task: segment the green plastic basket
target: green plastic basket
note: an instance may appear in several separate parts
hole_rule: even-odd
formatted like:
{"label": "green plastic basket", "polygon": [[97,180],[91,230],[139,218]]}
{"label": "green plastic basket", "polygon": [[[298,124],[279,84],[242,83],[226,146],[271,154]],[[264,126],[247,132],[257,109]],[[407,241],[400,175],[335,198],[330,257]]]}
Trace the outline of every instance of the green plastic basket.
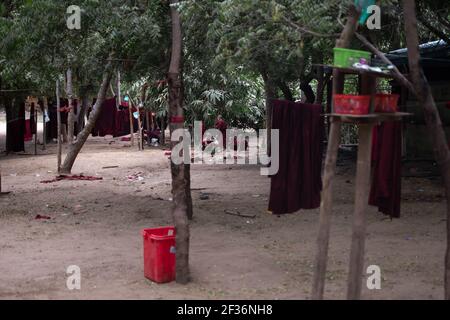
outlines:
{"label": "green plastic basket", "polygon": [[334,66],[344,68],[351,68],[353,64],[353,63],[358,62],[362,58],[366,60],[369,65],[370,63],[371,57],[371,53],[366,51],[356,50],[341,48],[334,48]]}

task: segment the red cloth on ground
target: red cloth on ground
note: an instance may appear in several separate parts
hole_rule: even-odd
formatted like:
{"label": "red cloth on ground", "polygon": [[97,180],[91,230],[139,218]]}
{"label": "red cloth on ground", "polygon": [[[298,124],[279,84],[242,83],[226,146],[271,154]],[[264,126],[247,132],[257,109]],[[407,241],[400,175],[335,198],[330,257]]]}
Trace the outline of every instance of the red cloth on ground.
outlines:
{"label": "red cloth on ground", "polygon": [[272,128],[279,130],[279,172],[271,177],[271,188],[269,204],[269,210],[275,214],[293,213],[301,209],[312,209],[320,207],[320,195],[322,187],[321,173],[324,130],[324,121],[321,115],[323,106],[318,105],[306,104],[280,100],[273,100],[273,123]]}
{"label": "red cloth on ground", "polygon": [[31,125],[31,119],[27,119],[26,121],[25,119],[25,126],[24,137],[24,141],[26,141],[27,142],[32,140],[33,135]]}
{"label": "red cloth on ground", "polygon": [[116,136],[116,113],[117,115],[116,98],[112,98],[104,101],[102,105],[100,114],[92,131],[92,136],[98,136],[103,137],[109,135]]}
{"label": "red cloth on ground", "polygon": [[396,218],[400,217],[401,187],[401,161],[402,139],[402,122],[386,122],[374,128],[373,136],[372,157],[372,165],[373,169],[372,180],[372,184],[369,201],[370,205],[378,207],[379,211],[385,214]]}

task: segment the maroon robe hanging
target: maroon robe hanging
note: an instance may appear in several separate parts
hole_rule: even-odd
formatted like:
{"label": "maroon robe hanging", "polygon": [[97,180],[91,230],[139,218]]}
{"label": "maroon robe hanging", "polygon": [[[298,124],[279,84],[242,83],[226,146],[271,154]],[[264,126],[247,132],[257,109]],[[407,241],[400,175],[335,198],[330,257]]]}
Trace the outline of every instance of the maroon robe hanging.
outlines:
{"label": "maroon robe hanging", "polygon": [[375,127],[373,133],[372,160],[373,173],[372,176],[372,184],[369,201],[369,205],[377,206],[380,212],[395,218],[400,217],[401,187],[401,161],[402,139],[402,122],[385,122],[380,125]]}
{"label": "maroon robe hanging", "polygon": [[275,214],[293,213],[301,209],[312,209],[320,207],[320,195],[322,186],[321,175],[324,128],[323,118],[321,117],[322,109],[320,105],[305,104],[288,101],[273,100],[273,111],[272,128],[279,130],[279,172],[271,177],[271,188],[269,204],[269,211]]}

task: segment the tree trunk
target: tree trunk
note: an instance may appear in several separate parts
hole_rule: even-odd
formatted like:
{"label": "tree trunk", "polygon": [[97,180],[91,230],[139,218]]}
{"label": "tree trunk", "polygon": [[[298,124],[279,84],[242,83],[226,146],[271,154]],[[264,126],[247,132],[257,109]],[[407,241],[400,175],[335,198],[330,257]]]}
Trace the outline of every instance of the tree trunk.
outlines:
{"label": "tree trunk", "polygon": [[60,93],[60,85],[59,78],[56,82],[56,89],[57,111],[57,170],[58,174],[61,173],[61,168],[62,148],[62,144],[61,137],[62,133],[61,114]]}
{"label": "tree trunk", "polygon": [[73,105],[73,96],[72,75],[72,70],[69,68],[67,71],[67,79],[66,86],[67,84],[66,92],[68,100],[69,113],[68,116],[68,138],[69,144],[72,144],[74,140],[74,131],[75,115]]}
{"label": "tree trunk", "polygon": [[407,40],[409,68],[410,76],[414,86],[419,104],[422,105],[426,124],[433,147],[434,155],[441,172],[446,192],[447,202],[447,247],[445,259],[445,299],[450,300],[450,153],[446,137],[440,117],[439,113],[432,95],[431,89],[420,65],[420,59],[419,42],[417,28],[417,21],[415,9],[415,0],[403,0],[406,40]]}
{"label": "tree trunk", "polygon": [[272,127],[273,109],[272,101],[276,96],[276,88],[273,81],[270,77],[266,72],[262,72],[262,76],[264,81],[265,92],[266,98],[266,119],[267,141],[267,155],[271,156],[271,131]]}
{"label": "tree trunk", "polygon": [[87,93],[82,91],[80,94],[80,98],[81,102],[78,112],[77,117],[77,132],[80,133],[83,129],[85,125],[85,121],[87,110],[88,110],[90,101],[89,96]]}
{"label": "tree trunk", "polygon": [[301,81],[300,84],[300,88],[304,93],[306,97],[306,103],[307,103],[311,104],[315,102],[316,98],[316,97],[312,88],[309,81]]}
{"label": "tree trunk", "polygon": [[[185,182],[186,173],[184,164],[176,165],[171,161],[173,205],[172,213],[176,229],[176,280],[178,283],[185,284],[189,282],[189,243],[190,239],[188,218],[187,213],[187,199],[186,194],[191,190],[185,190],[187,184]],[[182,104],[182,80],[180,67],[182,52],[182,37],[181,24],[179,14],[175,6],[179,0],[170,0],[170,11],[172,27],[172,45],[170,66],[168,74],[169,94],[169,117],[171,135],[176,129],[184,129],[184,121],[182,121],[184,114]],[[171,142],[171,150],[175,146],[177,142]]]}
{"label": "tree trunk", "polygon": [[44,96],[43,99],[42,111],[43,117],[43,150],[46,150],[47,138],[47,129],[46,118],[45,116],[47,112],[48,114],[48,100],[47,96]]}
{"label": "tree trunk", "polygon": [[119,69],[117,72],[117,97],[116,99],[117,103],[117,107],[118,109],[121,104],[122,100],[121,93],[121,75]]}
{"label": "tree trunk", "polygon": [[74,163],[78,154],[89,136],[100,114],[101,110],[112,76],[110,69],[110,64],[108,64],[103,75],[103,79],[102,84],[99,90],[97,95],[97,99],[92,111],[89,116],[87,123],[84,129],[79,133],[77,141],[73,144],[69,145],[69,150],[63,164],[61,168],[61,173],[70,174]]}
{"label": "tree trunk", "polygon": [[294,98],[292,92],[287,84],[283,81],[278,81],[278,86],[283,93],[285,99],[290,101],[294,101]]}

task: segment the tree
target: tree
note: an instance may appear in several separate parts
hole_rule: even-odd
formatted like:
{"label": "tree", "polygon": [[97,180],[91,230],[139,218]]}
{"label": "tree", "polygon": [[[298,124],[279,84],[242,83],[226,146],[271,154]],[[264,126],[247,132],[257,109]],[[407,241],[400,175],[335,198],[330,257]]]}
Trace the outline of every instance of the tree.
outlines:
{"label": "tree", "polygon": [[[183,284],[189,282],[189,240],[188,203],[187,194],[191,192],[185,179],[187,176],[186,170],[190,168],[184,164],[174,164],[172,160],[171,165],[173,204],[172,214],[176,229],[176,282]],[[172,46],[169,70],[167,78],[169,87],[169,113],[170,129],[171,135],[178,129],[184,130],[184,117],[182,91],[183,86],[181,64],[183,46],[182,45],[182,32],[180,18],[177,8],[178,0],[170,0],[170,13],[172,25]],[[171,148],[173,148],[177,142],[171,139]]]}
{"label": "tree", "polygon": [[436,161],[440,169],[446,191],[447,203],[447,247],[445,259],[445,299],[450,300],[450,152],[447,141],[438,110],[435,103],[430,87],[421,67],[419,60],[420,60],[419,43],[416,13],[414,0],[403,0],[404,18],[404,24],[406,37],[408,48],[408,55],[409,67],[411,78],[419,104],[423,107],[426,125],[430,136]]}

